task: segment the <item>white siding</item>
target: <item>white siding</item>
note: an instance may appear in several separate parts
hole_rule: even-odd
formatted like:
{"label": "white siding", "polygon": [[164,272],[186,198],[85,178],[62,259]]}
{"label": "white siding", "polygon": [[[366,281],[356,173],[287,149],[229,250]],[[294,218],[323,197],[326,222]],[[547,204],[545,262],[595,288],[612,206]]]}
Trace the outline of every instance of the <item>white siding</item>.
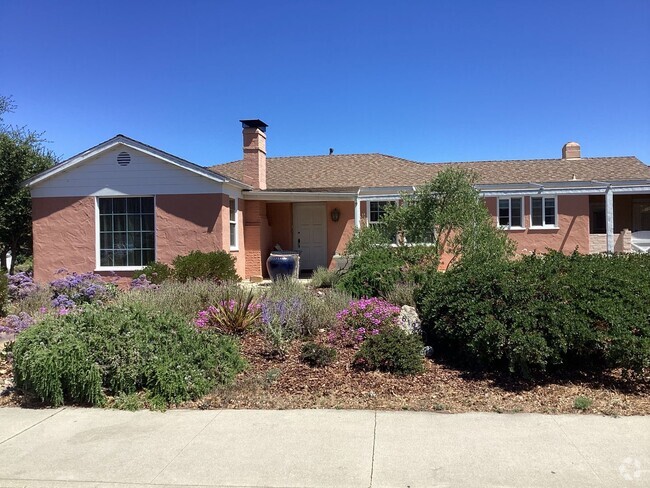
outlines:
{"label": "white siding", "polygon": [[[224,188],[223,184],[192,173],[130,147],[119,145],[37,184],[31,188],[32,197],[93,196],[143,195],[178,194],[229,193],[240,194],[233,188]],[[117,165],[117,155],[124,150],[131,155],[131,162],[126,166]]]}

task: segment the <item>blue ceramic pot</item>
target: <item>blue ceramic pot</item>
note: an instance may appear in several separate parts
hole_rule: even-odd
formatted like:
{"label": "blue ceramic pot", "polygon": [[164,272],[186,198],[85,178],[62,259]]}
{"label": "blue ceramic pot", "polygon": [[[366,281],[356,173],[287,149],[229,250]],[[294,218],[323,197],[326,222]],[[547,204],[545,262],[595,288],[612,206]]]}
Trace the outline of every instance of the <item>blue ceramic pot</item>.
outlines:
{"label": "blue ceramic pot", "polygon": [[268,273],[272,280],[275,281],[280,277],[289,278],[298,275],[299,259],[299,254],[294,252],[286,251],[274,251],[268,256],[266,263]]}

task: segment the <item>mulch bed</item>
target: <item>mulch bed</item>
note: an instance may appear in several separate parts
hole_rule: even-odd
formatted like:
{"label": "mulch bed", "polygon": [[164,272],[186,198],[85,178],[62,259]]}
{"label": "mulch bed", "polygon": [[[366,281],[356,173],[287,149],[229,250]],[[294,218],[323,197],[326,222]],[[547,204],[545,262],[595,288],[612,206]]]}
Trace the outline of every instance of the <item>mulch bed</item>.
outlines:
{"label": "mulch bed", "polygon": [[547,382],[541,381],[533,382],[509,381],[497,376],[475,374],[471,375],[435,360],[426,360],[425,371],[417,376],[397,376],[387,373],[358,371],[350,366],[355,350],[340,348],[338,358],[332,365],[315,369],[299,361],[301,344],[297,342],[293,344],[284,360],[268,356],[263,339],[258,336],[248,336],[243,340],[242,349],[250,367],[239,375],[234,386],[222,389],[198,401],[183,406],[204,408],[231,408],[282,409],[315,408],[371,409],[460,412],[479,411],[502,412],[571,413],[581,412],[573,407],[575,398],[583,395],[594,402],[586,412],[610,415],[627,415],[650,414],[650,378],[644,381],[628,381],[619,372],[597,377],[585,376]]}
{"label": "mulch bed", "polygon": [[[584,412],[609,415],[637,415],[650,414],[650,379],[631,381],[616,371],[600,376],[577,376],[569,378],[530,382],[514,381],[491,375],[471,374],[446,365],[438,360],[426,360],[425,371],[417,376],[397,376],[387,373],[358,371],[350,366],[355,350],[340,348],[338,358],[332,365],[321,368],[312,368],[299,361],[301,342],[292,344],[285,359],[269,356],[262,337],[251,334],[242,341],[242,351],[250,366],[238,376],[233,386],[221,388],[198,401],[182,404],[181,408],[286,409],[315,408],[405,410],[456,412],[484,411],[495,412],[578,413],[574,406],[575,397],[584,396],[594,403]],[[0,406],[16,405],[36,406],[12,388],[11,368],[5,356],[0,352]]]}

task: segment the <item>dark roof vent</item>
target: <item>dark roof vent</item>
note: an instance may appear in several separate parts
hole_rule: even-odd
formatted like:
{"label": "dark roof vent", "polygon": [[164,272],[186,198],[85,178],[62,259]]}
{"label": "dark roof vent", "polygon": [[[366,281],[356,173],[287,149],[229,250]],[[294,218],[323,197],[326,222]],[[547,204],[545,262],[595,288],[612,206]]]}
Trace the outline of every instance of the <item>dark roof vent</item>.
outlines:
{"label": "dark roof vent", "polygon": [[120,152],[117,157],[117,163],[121,166],[127,166],[131,161],[131,157],[129,153],[125,152]]}

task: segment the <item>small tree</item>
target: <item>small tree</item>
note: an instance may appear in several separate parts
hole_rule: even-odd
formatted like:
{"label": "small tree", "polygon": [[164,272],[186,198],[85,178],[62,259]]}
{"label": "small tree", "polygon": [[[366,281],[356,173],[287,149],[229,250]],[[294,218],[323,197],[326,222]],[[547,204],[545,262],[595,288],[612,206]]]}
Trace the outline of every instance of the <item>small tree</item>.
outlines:
{"label": "small tree", "polygon": [[346,253],[354,257],[350,269],[342,276],[339,286],[354,295],[386,295],[400,282],[420,282],[429,273],[437,270],[444,252],[452,256],[449,264],[461,262],[483,265],[505,260],[513,254],[514,246],[503,231],[497,229],[484,202],[473,185],[476,180],[475,175],[466,171],[452,168],[441,172],[429,182],[416,189],[413,194],[402,194],[402,204],[388,206],[380,223],[357,231],[347,246]]}
{"label": "small tree", "polygon": [[429,243],[432,254],[439,257],[446,253],[452,256],[450,264],[462,259],[481,262],[506,259],[514,253],[514,246],[506,234],[495,226],[492,218],[483,200],[474,186],[477,178],[475,174],[466,170],[451,168],[441,172],[429,182],[417,188],[414,193],[402,195],[403,205],[389,207],[384,218],[383,232],[400,236],[397,243]]}
{"label": "small tree", "polygon": [[12,272],[18,255],[31,253],[32,237],[31,200],[28,190],[22,186],[22,182],[32,176],[52,166],[56,161],[53,153],[44,147],[44,141],[42,135],[23,128],[16,128],[3,124],[2,114],[13,111],[14,107],[13,100],[9,97],[0,96],[0,256],[0,269],[7,269],[7,254],[11,251],[12,260],[10,272]]}

